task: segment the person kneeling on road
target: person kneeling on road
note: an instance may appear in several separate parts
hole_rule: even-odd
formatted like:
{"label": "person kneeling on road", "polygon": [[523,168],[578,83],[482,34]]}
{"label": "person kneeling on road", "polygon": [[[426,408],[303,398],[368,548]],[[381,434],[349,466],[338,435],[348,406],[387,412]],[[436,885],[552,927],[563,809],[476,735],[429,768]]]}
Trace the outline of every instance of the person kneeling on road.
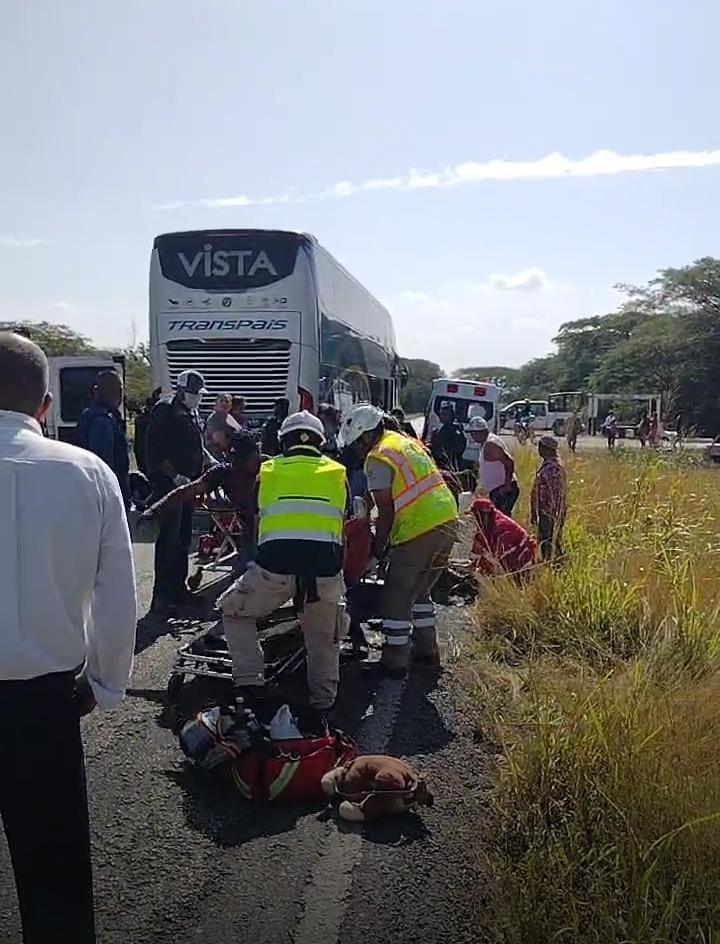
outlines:
{"label": "person kneeling on road", "polygon": [[435,610],[429,594],[447,565],[457,534],[457,506],[454,498],[432,458],[421,444],[401,433],[385,430],[382,411],[369,404],[359,404],[351,410],[343,422],[342,433],[345,443],[353,444],[358,453],[364,457],[368,486],[378,510],[378,517],[372,553],[379,561],[387,556],[385,582],[381,600],[384,640],[380,665],[385,673],[394,677],[404,677],[409,667],[412,631],[415,659],[437,665],[439,661],[435,624]]}
{"label": "person kneeling on road", "polygon": [[251,701],[264,695],[264,659],[257,633],[257,620],[267,616],[294,596],[298,604],[307,653],[307,670],[311,706],[324,711],[334,706],[339,680],[339,642],[346,620],[340,604],[345,590],[342,576],[344,523],[349,500],[345,468],[320,452],[325,436],[321,421],[306,410],[286,417],[278,433],[283,455],[261,464],[257,499],[258,521],[257,561],[218,599],[233,665],[233,678],[240,695]]}

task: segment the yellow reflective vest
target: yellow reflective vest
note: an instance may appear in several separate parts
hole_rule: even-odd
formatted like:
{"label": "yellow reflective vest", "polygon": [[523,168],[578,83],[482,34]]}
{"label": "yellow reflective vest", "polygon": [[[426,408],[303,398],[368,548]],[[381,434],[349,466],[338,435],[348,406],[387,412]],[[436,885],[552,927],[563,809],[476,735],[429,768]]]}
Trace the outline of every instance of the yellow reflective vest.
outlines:
{"label": "yellow reflective vest", "polygon": [[457,506],[454,498],[432,458],[422,444],[397,432],[387,431],[367,456],[389,465],[393,469],[392,494],[394,509],[394,519],[389,541],[393,545],[404,543],[448,522],[457,520]]}
{"label": "yellow reflective vest", "polygon": [[292,455],[270,459],[261,465],[259,477],[258,506],[259,515],[258,544],[276,540],[306,540],[343,545],[343,529],[347,498],[346,470],[343,466],[327,457],[319,455]]}

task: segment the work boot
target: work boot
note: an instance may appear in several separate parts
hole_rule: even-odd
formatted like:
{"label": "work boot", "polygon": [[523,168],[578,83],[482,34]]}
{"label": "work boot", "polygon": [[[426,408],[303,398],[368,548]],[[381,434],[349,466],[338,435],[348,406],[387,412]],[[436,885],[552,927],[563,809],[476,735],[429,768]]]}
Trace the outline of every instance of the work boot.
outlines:
{"label": "work boot", "polygon": [[408,671],[410,659],[411,647],[410,642],[400,645],[395,645],[383,644],[380,662],[380,668],[383,674],[391,678],[401,679],[405,677]]}
{"label": "work boot", "polygon": [[419,627],[414,629],[413,636],[413,651],[412,655],[414,663],[420,663],[436,667],[440,666],[440,656],[435,627]]}

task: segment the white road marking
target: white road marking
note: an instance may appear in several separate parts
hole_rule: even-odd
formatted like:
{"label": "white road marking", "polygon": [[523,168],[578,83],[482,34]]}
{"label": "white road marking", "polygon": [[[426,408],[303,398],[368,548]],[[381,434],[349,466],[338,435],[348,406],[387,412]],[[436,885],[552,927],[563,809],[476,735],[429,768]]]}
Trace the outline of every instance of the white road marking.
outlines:
{"label": "white road marking", "polygon": [[[347,824],[337,827],[325,843],[320,857],[305,887],[302,917],[293,935],[293,944],[337,944],[351,888],[353,872],[362,855],[362,827]],[[374,710],[362,723],[357,739],[363,753],[385,753],[397,719],[406,681],[385,679],[381,682],[375,697]]]}

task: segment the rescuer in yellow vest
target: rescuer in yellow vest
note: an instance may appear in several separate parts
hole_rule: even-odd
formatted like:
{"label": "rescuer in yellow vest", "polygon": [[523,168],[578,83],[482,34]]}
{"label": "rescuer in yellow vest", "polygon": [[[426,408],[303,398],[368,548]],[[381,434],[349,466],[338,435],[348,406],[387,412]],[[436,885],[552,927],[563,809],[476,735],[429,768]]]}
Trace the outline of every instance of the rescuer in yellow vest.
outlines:
{"label": "rescuer in yellow vest", "polygon": [[368,487],[379,510],[372,553],[379,560],[387,559],[384,588],[381,600],[384,640],[381,665],[387,675],[404,677],[409,665],[412,639],[415,659],[437,665],[439,657],[435,625],[435,609],[430,596],[432,588],[447,565],[457,532],[457,506],[454,498],[432,458],[421,443],[399,432],[385,429],[383,412],[369,404],[358,404],[346,416],[342,425],[342,439],[347,446],[351,444],[364,460]]}
{"label": "rescuer in yellow vest", "polygon": [[265,683],[263,654],[257,638],[257,622],[298,594],[303,602],[301,621],[305,638],[310,704],[323,711],[333,707],[339,680],[339,642],[347,622],[341,604],[345,590],[342,576],[345,517],[349,499],[345,467],[320,453],[325,438],[321,420],[305,410],[286,417],[278,432],[282,455],[264,462],[260,468],[257,498],[257,556],[250,568],[218,599],[232,661],[234,682],[243,697],[252,700],[262,696]]}

